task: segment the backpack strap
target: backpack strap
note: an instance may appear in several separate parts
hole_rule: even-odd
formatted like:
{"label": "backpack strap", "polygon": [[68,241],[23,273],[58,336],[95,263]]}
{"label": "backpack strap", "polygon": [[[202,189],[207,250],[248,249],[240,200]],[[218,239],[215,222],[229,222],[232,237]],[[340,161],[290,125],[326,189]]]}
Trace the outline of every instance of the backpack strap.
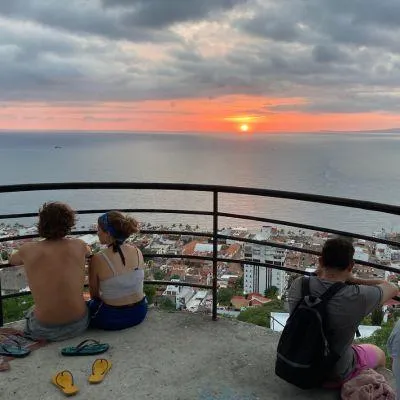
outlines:
{"label": "backpack strap", "polygon": [[[336,282],[327,289],[320,297],[321,300],[324,306],[325,307],[331,298],[339,291],[343,288],[346,287],[346,284],[342,282]],[[310,277],[308,276],[303,276],[302,279],[302,298],[307,297],[305,296],[310,296]],[[358,337],[362,336],[361,335],[358,328],[356,332],[357,337]],[[325,329],[329,328],[327,327],[327,321],[325,321]]]}
{"label": "backpack strap", "polygon": [[336,282],[336,283],[330,286],[320,297],[321,300],[325,303],[329,302],[330,299],[339,291],[346,286],[346,284],[342,282]]}
{"label": "backpack strap", "polygon": [[302,279],[302,290],[301,294],[302,298],[303,298],[310,295],[310,280],[308,276],[303,276]]}
{"label": "backpack strap", "polygon": [[[337,282],[332,285],[320,296],[319,296],[321,300],[325,303],[329,302],[330,299],[339,291],[344,287],[346,286],[346,284],[342,282]],[[303,276],[302,279],[302,298],[307,297],[305,296],[310,296],[311,292],[310,291],[310,277],[308,276]]]}

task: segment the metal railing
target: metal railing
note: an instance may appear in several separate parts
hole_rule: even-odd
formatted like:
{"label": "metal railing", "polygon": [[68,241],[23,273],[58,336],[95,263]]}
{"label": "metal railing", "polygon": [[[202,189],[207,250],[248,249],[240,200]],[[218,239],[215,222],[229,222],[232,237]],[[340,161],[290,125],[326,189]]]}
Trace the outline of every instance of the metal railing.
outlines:
{"label": "metal railing", "polygon": [[[141,230],[145,234],[158,234],[185,235],[206,237],[212,240],[212,256],[205,256],[166,254],[146,254],[146,258],[168,258],[204,261],[212,262],[212,285],[193,284],[184,282],[158,281],[145,281],[146,284],[172,284],[176,286],[189,286],[211,290],[213,295],[212,312],[212,319],[217,320],[217,304],[218,262],[245,264],[281,270],[288,272],[307,274],[305,271],[267,262],[259,262],[243,259],[232,259],[218,256],[218,244],[220,240],[230,240],[243,243],[273,247],[306,254],[319,255],[319,252],[309,249],[271,241],[264,241],[219,234],[219,218],[228,218],[261,222],[338,235],[360,239],[376,243],[381,243],[400,248],[400,243],[395,241],[317,226],[287,221],[241,214],[221,212],[219,205],[219,194],[225,194],[270,197],[367,210],[395,215],[400,215],[400,207],[391,205],[361,200],[284,191],[230,186],[163,183],[98,182],[73,182],[71,183],[48,183],[9,185],[0,186],[0,194],[8,193],[59,190],[93,190],[97,189],[118,190],[147,190],[205,192],[212,196],[212,210],[199,211],[195,210],[147,208],[115,208],[125,212],[140,213],[194,215],[212,217],[212,232],[195,232],[183,230]],[[29,294],[29,292],[15,293],[2,295],[0,279],[0,326],[3,326],[3,300]],[[360,260],[355,260],[357,264],[393,272],[400,272],[398,269],[386,265]],[[0,215],[0,220],[20,219],[30,217],[35,217],[37,213],[12,213]],[[34,238],[39,235],[32,234],[0,238],[0,243],[9,241]],[[104,209],[77,210],[77,214],[99,214],[108,211]],[[91,230],[76,230],[72,234],[77,235],[96,233]],[[9,264],[2,264],[0,269],[9,268]]]}
{"label": "metal railing", "polygon": [[[270,324],[270,328],[274,330],[276,330],[273,328],[275,328],[274,324],[276,323],[282,327],[283,328],[286,326],[283,324],[276,318],[271,315],[267,315],[267,322],[269,319]],[[273,324],[270,323],[272,322]]]}

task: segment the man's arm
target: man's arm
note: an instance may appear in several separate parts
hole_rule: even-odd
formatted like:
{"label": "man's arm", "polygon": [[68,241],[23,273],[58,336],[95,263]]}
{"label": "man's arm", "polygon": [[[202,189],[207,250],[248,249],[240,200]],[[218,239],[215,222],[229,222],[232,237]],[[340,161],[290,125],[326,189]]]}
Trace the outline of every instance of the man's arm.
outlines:
{"label": "man's arm", "polygon": [[399,288],[395,285],[386,281],[382,282],[384,283],[378,285],[382,290],[382,296],[381,305],[382,305],[395,296],[399,294]]}
{"label": "man's arm", "polygon": [[382,305],[395,296],[399,294],[399,288],[395,285],[381,279],[363,279],[354,277],[354,275],[350,275],[348,282],[353,284],[362,285],[372,286],[376,286],[380,288],[382,292],[381,305]]}
{"label": "man's arm", "polygon": [[364,285],[370,286],[374,285],[374,286],[383,284],[386,281],[382,279],[364,279],[356,277],[352,274],[350,274],[348,279],[347,282],[351,284]]}

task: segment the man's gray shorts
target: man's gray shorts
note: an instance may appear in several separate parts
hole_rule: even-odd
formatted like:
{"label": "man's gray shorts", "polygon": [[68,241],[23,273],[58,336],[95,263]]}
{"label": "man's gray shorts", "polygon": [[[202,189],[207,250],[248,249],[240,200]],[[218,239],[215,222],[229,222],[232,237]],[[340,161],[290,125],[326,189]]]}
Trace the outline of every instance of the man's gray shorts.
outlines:
{"label": "man's gray shorts", "polygon": [[24,332],[27,337],[37,340],[44,339],[50,341],[61,341],[75,337],[83,333],[88,327],[90,319],[88,309],[85,316],[79,320],[68,324],[58,325],[48,325],[40,323],[36,318],[34,314],[34,307],[33,307],[27,311],[25,315],[26,322]]}

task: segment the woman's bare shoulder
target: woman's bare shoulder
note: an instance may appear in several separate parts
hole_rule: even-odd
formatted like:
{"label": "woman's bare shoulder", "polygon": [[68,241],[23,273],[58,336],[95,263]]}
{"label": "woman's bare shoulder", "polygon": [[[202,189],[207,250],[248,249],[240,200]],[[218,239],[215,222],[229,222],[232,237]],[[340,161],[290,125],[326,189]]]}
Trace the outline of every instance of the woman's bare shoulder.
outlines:
{"label": "woman's bare shoulder", "polygon": [[131,254],[135,256],[139,255],[139,258],[143,258],[143,256],[141,250],[136,245],[130,244],[126,244],[125,247],[125,251],[127,251]]}

